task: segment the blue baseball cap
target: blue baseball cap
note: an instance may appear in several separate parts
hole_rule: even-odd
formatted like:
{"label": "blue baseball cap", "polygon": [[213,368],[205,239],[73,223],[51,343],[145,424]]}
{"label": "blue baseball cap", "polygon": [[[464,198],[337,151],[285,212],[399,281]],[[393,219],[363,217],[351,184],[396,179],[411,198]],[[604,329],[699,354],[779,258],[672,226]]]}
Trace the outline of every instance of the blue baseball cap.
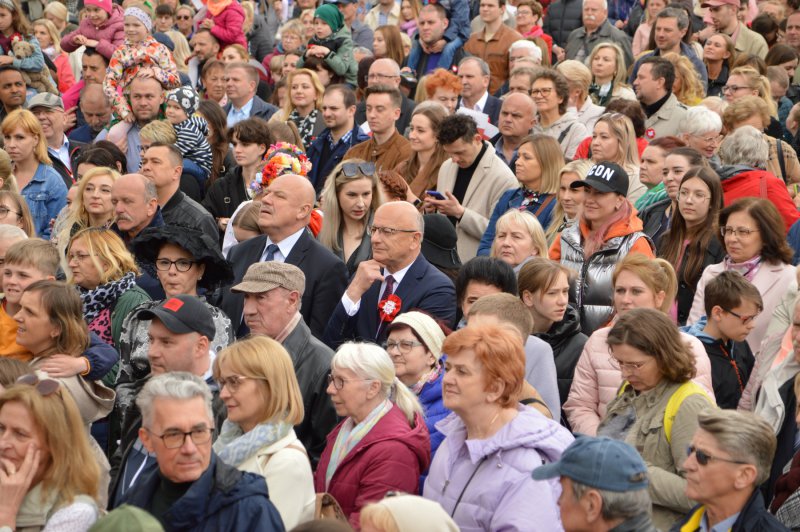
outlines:
{"label": "blue baseball cap", "polygon": [[559,461],[541,466],[532,471],[532,477],[536,480],[542,480],[564,476],[579,483],[593,488],[617,492],[635,491],[648,488],[647,466],[637,451],[627,443],[603,437],[578,436],[574,442],[565,450]]}

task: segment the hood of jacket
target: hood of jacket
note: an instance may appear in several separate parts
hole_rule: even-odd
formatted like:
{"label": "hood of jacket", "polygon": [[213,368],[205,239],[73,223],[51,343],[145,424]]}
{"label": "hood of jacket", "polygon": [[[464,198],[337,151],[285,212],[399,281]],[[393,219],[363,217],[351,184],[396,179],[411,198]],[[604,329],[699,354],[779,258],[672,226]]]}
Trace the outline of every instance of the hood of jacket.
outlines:
{"label": "hood of jacket", "polygon": [[725,181],[732,178],[736,177],[741,176],[746,173],[752,172],[759,171],[759,170],[753,167],[746,165],[739,164],[735,165],[729,165],[721,166],[717,171],[720,177],[721,181]]}
{"label": "hood of jacket", "polygon": [[679,328],[681,331],[697,338],[704,344],[711,344],[718,341],[704,332],[705,327],[707,323],[707,316],[703,316],[695,323],[690,325],[686,325]]}
{"label": "hood of jacket", "polygon": [[539,334],[535,335],[551,345],[556,346],[567,340],[576,334],[581,332],[579,315],[577,311],[572,305],[568,305],[564,315],[561,321],[554,323],[546,333]]}
{"label": "hood of jacket", "polygon": [[456,414],[452,414],[442,421],[436,424],[436,428],[447,438],[451,436],[459,440],[463,440],[467,448],[472,462],[477,463],[484,457],[489,456],[500,451],[512,450],[520,447],[534,449],[550,462],[558,460],[564,450],[574,439],[570,432],[556,422],[547,418],[532,408],[520,407],[518,414],[514,419],[491,437],[487,439],[466,440],[466,428],[462,420]]}
{"label": "hood of jacket", "polygon": [[[609,240],[616,237],[620,237],[634,233],[643,231],[643,224],[641,220],[637,215],[637,212],[633,207],[630,216],[626,219],[618,221],[609,228],[604,240]],[[590,229],[583,218],[581,218],[580,225],[580,229],[582,236],[584,239],[588,237],[590,233]]]}

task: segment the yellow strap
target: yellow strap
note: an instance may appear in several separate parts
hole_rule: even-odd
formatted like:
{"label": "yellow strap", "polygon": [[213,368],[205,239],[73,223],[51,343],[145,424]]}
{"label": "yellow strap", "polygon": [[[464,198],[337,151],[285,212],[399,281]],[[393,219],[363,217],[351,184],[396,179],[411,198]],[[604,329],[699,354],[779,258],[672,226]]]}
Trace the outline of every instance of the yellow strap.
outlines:
{"label": "yellow strap", "polygon": [[705,506],[700,506],[689,518],[680,528],[680,532],[695,532],[701,528],[701,522],[704,515],[705,510]]}

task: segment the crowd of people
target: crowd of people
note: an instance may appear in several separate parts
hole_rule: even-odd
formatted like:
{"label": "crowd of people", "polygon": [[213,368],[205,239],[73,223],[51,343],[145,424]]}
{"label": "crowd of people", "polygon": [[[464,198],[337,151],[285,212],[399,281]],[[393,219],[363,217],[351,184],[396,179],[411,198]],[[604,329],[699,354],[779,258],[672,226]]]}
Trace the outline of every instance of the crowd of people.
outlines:
{"label": "crowd of people", "polygon": [[457,531],[776,531],[800,529],[800,88],[800,6],[796,0],[444,0],[200,0],[0,1],[0,530],[87,532],[103,530],[365,532]]}

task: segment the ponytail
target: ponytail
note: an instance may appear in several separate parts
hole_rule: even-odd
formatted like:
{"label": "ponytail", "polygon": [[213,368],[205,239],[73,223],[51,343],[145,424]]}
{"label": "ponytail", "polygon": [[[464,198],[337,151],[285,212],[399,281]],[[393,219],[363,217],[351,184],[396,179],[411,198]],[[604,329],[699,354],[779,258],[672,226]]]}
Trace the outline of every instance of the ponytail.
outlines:
{"label": "ponytail", "polygon": [[416,413],[423,417],[423,409],[416,395],[409,390],[407,386],[402,383],[397,377],[395,377],[390,388],[389,398],[405,415],[409,423],[413,426]]}

